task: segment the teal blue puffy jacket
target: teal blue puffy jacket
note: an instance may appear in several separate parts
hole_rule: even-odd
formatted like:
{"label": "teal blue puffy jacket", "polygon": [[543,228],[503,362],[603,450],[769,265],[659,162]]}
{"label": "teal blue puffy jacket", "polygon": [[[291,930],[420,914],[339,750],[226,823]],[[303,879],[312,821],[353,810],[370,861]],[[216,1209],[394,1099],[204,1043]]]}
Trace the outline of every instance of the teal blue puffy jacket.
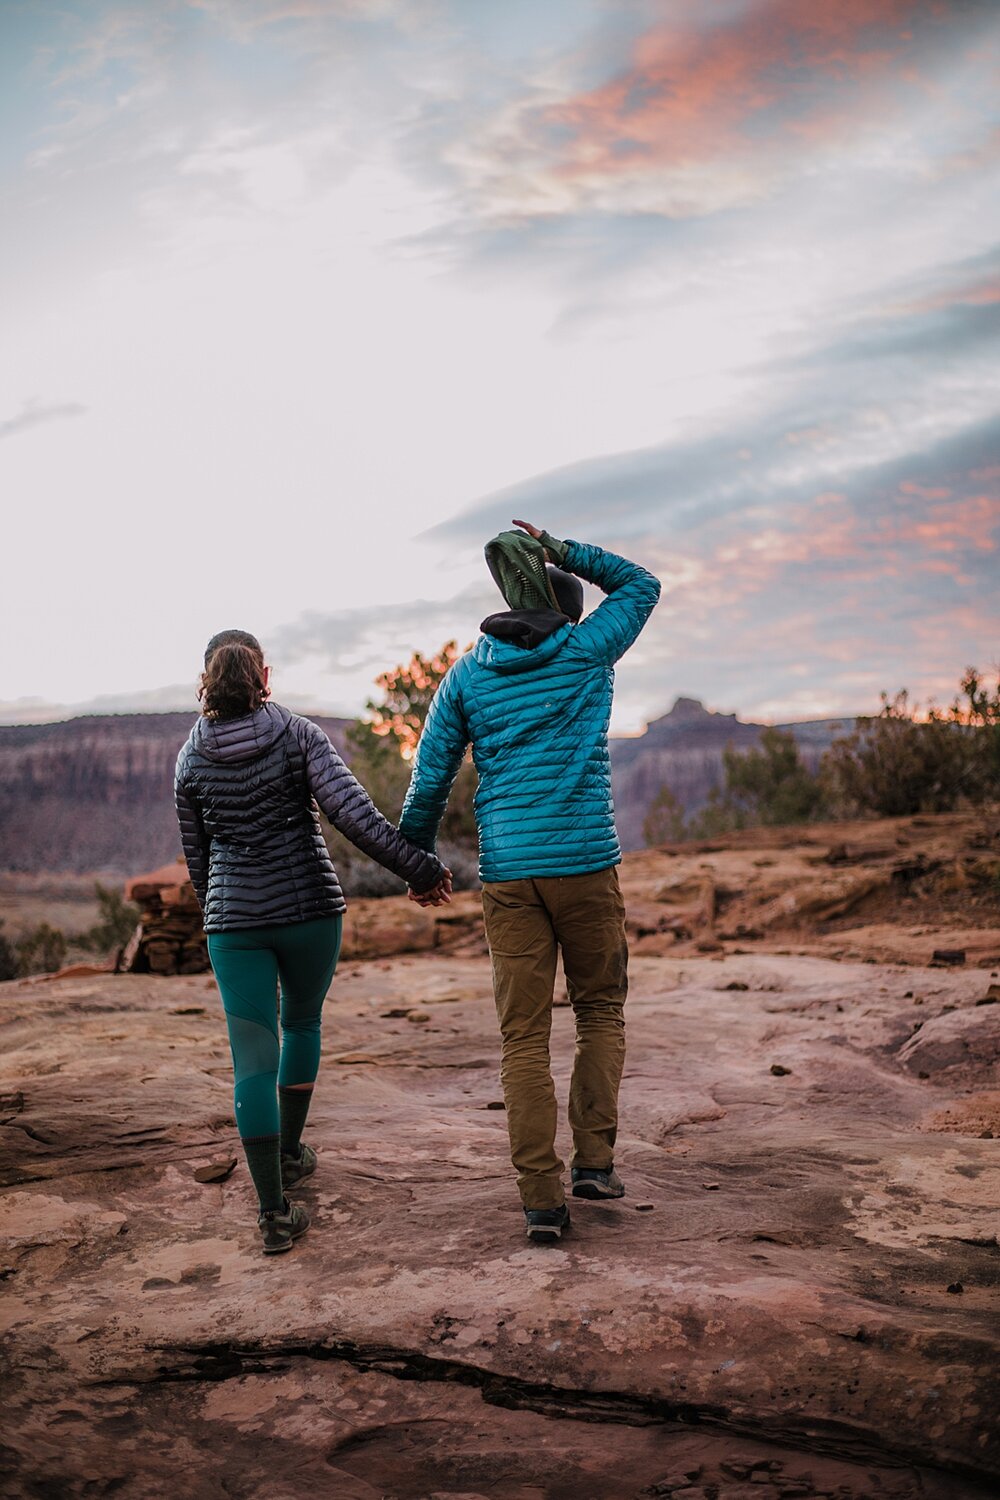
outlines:
{"label": "teal blue puffy jacket", "polygon": [[[569,540],[561,567],[598,586],[610,597],[577,625],[551,611],[513,612],[486,620],[477,644],[450,669],[435,694],[420,741],[399,828],[414,844],[431,852],[452,785],[470,742],[479,779],[475,802],[480,848],[480,878],[485,882],[593,872],[619,863],[621,856],[612,803],[608,733],[614,681],[613,666],[635,640],[659,598],[660,582],[641,566],[594,546]],[[538,642],[525,646],[502,630],[491,635],[492,621],[520,623],[531,616],[542,629],[523,628],[520,638]]]}

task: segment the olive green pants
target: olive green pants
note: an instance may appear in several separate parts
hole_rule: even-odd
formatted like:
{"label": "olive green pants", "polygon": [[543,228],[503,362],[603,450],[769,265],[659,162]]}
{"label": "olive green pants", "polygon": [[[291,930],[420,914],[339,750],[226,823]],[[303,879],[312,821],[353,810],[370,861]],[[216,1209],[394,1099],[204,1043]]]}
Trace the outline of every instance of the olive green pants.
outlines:
{"label": "olive green pants", "polygon": [[483,906],[502,1041],[501,1074],[512,1158],[523,1205],[529,1209],[556,1208],[564,1202],[563,1165],[555,1150],[557,1110],[549,1050],[557,951],[561,949],[570,1002],[575,1014],[576,1044],[568,1111],[574,1146],[572,1166],[604,1170],[612,1164],[617,1130],[618,1095],[625,1054],[623,1007],[627,992],[627,948],[624,905],[616,866],[584,875],[533,878],[483,884]]}

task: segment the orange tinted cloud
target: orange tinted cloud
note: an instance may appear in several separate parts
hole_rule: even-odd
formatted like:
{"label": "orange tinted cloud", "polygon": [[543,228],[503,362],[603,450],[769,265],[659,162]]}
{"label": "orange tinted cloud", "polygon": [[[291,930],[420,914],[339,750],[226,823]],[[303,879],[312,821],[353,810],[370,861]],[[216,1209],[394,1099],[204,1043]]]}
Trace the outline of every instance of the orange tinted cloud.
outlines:
{"label": "orange tinted cloud", "polygon": [[[913,20],[947,19],[947,7],[904,0],[764,0],[727,25],[698,31],[659,26],[637,41],[630,69],[609,83],[544,111],[545,120],[569,133],[558,172],[572,176],[603,176],[696,162],[760,147],[761,138],[791,132],[802,134],[850,117],[857,104],[857,88],[893,69],[899,74],[900,60],[913,54]],[[695,20],[704,26],[706,10],[693,7]]]}

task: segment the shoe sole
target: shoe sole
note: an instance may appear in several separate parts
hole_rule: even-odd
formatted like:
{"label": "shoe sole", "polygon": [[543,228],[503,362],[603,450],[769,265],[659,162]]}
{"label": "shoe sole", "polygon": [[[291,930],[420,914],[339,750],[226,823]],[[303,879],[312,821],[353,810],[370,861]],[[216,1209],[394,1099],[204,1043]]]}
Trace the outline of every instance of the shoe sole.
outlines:
{"label": "shoe sole", "polygon": [[312,1165],[306,1171],[298,1171],[295,1176],[287,1177],[282,1173],[282,1185],[283,1191],[287,1191],[291,1187],[295,1186],[313,1174],[316,1170],[316,1166]]}
{"label": "shoe sole", "polygon": [[625,1190],[603,1189],[600,1184],[593,1182],[583,1182],[572,1187],[572,1196],[579,1198],[593,1201],[600,1200],[609,1200],[622,1199],[625,1195]]}
{"label": "shoe sole", "polygon": [[562,1226],[530,1226],[526,1228],[526,1236],[530,1242],[551,1243],[559,1240],[564,1230],[568,1230],[572,1226],[568,1219]]}

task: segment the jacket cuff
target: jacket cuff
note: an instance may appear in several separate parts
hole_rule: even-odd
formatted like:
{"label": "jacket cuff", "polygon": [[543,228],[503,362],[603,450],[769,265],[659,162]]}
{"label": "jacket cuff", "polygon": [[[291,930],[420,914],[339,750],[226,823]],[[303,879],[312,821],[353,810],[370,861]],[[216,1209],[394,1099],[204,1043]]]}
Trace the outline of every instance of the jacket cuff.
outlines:
{"label": "jacket cuff", "polygon": [[428,851],[428,856],[437,866],[432,878],[408,881],[410,887],[418,896],[434,888],[442,881],[445,866],[438,856]]}
{"label": "jacket cuff", "polygon": [[568,544],[553,537],[546,531],[542,531],[539,540],[558,567],[562,567],[565,561]]}

